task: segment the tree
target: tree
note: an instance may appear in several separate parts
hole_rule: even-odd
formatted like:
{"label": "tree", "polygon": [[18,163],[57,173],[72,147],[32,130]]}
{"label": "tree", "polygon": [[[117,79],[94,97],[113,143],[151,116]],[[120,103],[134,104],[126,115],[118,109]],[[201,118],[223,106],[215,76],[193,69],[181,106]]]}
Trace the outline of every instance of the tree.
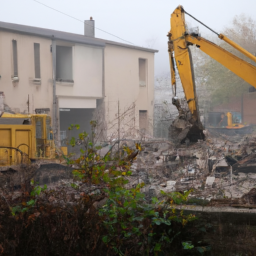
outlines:
{"label": "tree", "polygon": [[[226,102],[235,97],[242,95],[242,93],[247,92],[250,85],[242,79],[237,76],[216,61],[197,49],[193,49],[192,52],[194,62],[197,90],[199,92],[200,90],[204,91],[203,97],[198,93],[199,97],[199,102],[206,98],[208,102],[210,101],[212,106]],[[251,18],[244,15],[235,16],[232,22],[232,25],[224,29],[223,34],[253,54],[256,54],[256,21]],[[213,41],[217,42],[220,46],[244,60],[245,60],[254,65],[256,65],[252,61],[223,41],[214,39]]]}

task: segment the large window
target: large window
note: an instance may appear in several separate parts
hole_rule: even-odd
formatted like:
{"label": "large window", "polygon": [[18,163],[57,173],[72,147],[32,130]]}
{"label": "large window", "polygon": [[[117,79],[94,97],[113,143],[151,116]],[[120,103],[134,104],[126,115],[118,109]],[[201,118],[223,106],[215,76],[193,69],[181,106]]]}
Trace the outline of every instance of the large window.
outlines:
{"label": "large window", "polygon": [[72,47],[62,46],[57,46],[56,49],[56,80],[58,81],[69,82],[73,82],[72,60]]}
{"label": "large window", "polygon": [[139,59],[139,85],[142,86],[146,86],[146,82],[147,72],[146,68],[147,64],[146,66],[147,63],[146,59]]}
{"label": "large window", "polygon": [[38,43],[34,43],[34,59],[35,73],[35,77],[36,79],[40,79],[41,78],[40,67],[40,44]]}
{"label": "large window", "polygon": [[13,56],[13,77],[18,77],[18,57],[17,46],[17,42],[16,40],[12,40],[12,44]]}

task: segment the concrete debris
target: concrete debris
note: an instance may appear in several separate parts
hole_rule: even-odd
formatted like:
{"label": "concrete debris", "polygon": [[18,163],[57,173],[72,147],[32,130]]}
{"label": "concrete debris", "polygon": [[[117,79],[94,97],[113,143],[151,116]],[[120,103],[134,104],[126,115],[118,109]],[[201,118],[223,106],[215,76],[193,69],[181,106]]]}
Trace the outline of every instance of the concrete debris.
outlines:
{"label": "concrete debris", "polygon": [[176,181],[169,180],[171,181],[167,181],[166,185],[167,183],[167,188],[171,189],[172,187],[173,189],[176,183]]}
{"label": "concrete debris", "polygon": [[211,176],[207,177],[206,181],[206,185],[212,186],[215,180],[215,177],[209,177]]}
{"label": "concrete debris", "polygon": [[142,142],[143,151],[137,157],[133,165],[134,175],[128,179],[135,180],[137,184],[139,176],[146,184],[143,191],[147,194],[149,199],[152,195],[161,196],[160,189],[167,192],[176,191],[183,191],[193,189],[191,196],[197,198],[209,200],[227,198],[240,198],[254,188],[256,183],[256,134],[244,137],[240,135],[229,137],[225,135],[211,134],[207,131],[204,132],[207,134],[206,140],[195,143],[183,144],[176,145],[166,141],[146,141]]}
{"label": "concrete debris", "polygon": [[[180,145],[177,146],[169,141],[155,140],[140,141],[142,150],[133,162],[131,167],[132,175],[128,177],[129,183],[125,186],[128,188],[135,188],[139,183],[144,183],[142,190],[148,200],[155,196],[161,197],[161,190],[165,192],[182,191],[186,191],[192,189],[191,197],[202,200],[210,200],[214,204],[231,204],[227,199],[233,200],[232,205],[249,205],[256,204],[256,190],[254,190],[256,183],[256,134],[244,137],[240,135],[229,137],[224,135],[218,136],[209,134],[205,141]],[[65,165],[59,174],[51,174],[49,170],[53,171],[53,166],[40,165],[39,170],[31,170],[31,173],[36,172],[38,176],[38,180],[39,184],[47,184],[49,189],[56,188],[61,190],[64,186],[67,191],[67,202],[71,202],[73,198],[77,200],[81,197],[81,189],[79,193],[74,187],[80,186],[83,192],[89,194],[99,194],[98,188],[92,186],[89,188],[84,184],[75,182],[72,178],[72,170],[67,170]],[[6,182],[11,174],[3,169],[0,172],[0,185],[5,186]],[[15,179],[12,180],[13,186],[17,185],[20,178],[16,175],[17,171],[13,170]],[[129,146],[135,148],[136,141],[131,141]],[[55,202],[56,200],[53,196],[49,201]],[[49,183],[44,181],[48,178]],[[20,197],[18,193],[15,197]]]}
{"label": "concrete debris", "polygon": [[224,158],[222,159],[220,159],[218,163],[217,162],[216,167],[228,167],[229,166]]}
{"label": "concrete debris", "polygon": [[244,208],[249,208],[251,209],[256,208],[256,189],[254,188],[247,193],[245,193],[242,197],[238,198],[232,198],[216,199],[212,199],[209,205],[209,206],[228,207],[233,206],[231,207]]}
{"label": "concrete debris", "polygon": [[251,172],[256,173],[256,154],[251,154],[247,156],[233,165],[233,170],[237,172],[238,171],[242,171],[246,173],[247,173]]}
{"label": "concrete debris", "polygon": [[[247,200],[251,204],[254,200],[254,196],[248,193],[255,187],[256,181],[256,149],[256,136],[251,135],[249,139],[238,136],[233,136],[232,140],[226,136],[208,135],[205,141],[180,145],[176,146],[169,141],[155,140],[140,141],[142,150],[133,162],[131,167],[132,175],[128,177],[129,183],[125,186],[128,188],[134,188],[141,183],[145,183],[141,191],[146,194],[146,199],[151,200],[152,197],[162,197],[161,190],[165,192],[182,191],[186,191],[192,189],[191,197],[201,200],[208,200],[219,202],[225,198],[229,198],[236,201],[236,205],[245,205]],[[74,198],[78,200],[81,195],[77,193],[76,189],[71,187],[70,183],[80,186],[85,186],[82,190],[86,193],[91,194],[98,194],[97,187],[91,189],[82,184],[76,184],[72,179],[64,181],[60,179],[58,184],[49,185],[48,188],[64,187],[68,190],[67,197],[68,202]],[[130,147],[135,147],[135,141],[132,141]],[[6,175],[4,171],[0,175],[0,179]],[[55,198],[49,198],[54,202]],[[244,196],[248,194],[247,199]]]}

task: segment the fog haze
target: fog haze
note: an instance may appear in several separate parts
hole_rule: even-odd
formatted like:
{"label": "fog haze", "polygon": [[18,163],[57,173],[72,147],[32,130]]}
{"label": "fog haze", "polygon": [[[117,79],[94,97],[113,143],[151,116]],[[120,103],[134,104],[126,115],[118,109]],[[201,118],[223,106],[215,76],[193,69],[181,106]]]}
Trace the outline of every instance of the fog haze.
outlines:
{"label": "fog haze", "polygon": [[[230,24],[235,15],[245,14],[254,18],[256,7],[256,0],[216,0],[212,1],[202,0],[161,0],[157,1],[149,0],[129,0],[131,1],[123,0],[92,0],[41,0],[40,2],[76,18],[82,20],[89,19],[91,15],[96,23],[96,27],[104,30],[119,37],[131,42],[135,45],[153,48],[160,51],[156,54],[155,69],[155,74],[158,75],[169,71],[169,67],[167,49],[167,34],[170,28],[170,15],[177,6],[181,4],[187,12],[191,14],[203,22],[216,31],[221,32],[224,28]],[[83,23],[48,8],[32,0],[0,0],[1,5],[0,12],[0,21],[52,29],[80,34],[83,34]],[[96,37],[126,43],[126,42],[96,29]],[[203,36],[210,33],[190,17],[186,16],[186,20],[193,26],[199,26]]]}

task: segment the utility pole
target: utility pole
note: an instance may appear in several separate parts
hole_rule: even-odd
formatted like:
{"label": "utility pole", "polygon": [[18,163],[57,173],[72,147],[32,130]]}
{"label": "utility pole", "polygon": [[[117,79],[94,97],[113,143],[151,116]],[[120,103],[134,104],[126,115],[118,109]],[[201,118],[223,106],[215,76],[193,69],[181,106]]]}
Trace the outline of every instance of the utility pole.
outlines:
{"label": "utility pole", "polygon": [[230,187],[232,184],[232,166],[230,166]]}
{"label": "utility pole", "polygon": [[56,88],[56,42],[54,38],[52,38],[52,45],[51,49],[52,53],[52,71],[53,89],[53,105],[52,118],[52,122],[54,137],[55,145],[58,145],[57,138],[58,138],[57,115],[57,105]]}
{"label": "utility pole", "polygon": [[27,103],[28,107],[28,115],[30,111],[29,106],[30,102],[29,101],[29,93],[28,95],[28,99]]}
{"label": "utility pole", "polygon": [[243,116],[244,108],[244,103],[243,94],[242,92],[241,99],[241,123],[245,122],[244,121],[244,114]]}
{"label": "utility pole", "polygon": [[120,151],[119,153],[120,147],[120,112],[119,103],[119,99],[118,102],[118,153],[120,156]]}

